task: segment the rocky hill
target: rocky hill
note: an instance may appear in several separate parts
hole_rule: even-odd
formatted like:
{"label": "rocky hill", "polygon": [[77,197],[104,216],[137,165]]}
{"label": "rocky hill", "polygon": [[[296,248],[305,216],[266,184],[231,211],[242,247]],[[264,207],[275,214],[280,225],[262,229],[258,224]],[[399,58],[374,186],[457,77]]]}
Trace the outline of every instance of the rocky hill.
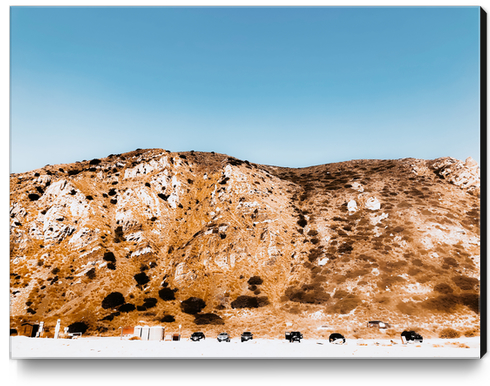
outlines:
{"label": "rocky hill", "polygon": [[221,154],[196,152],[172,152],[160,149],[140,150],[71,164],[54,165],[10,176],[10,259],[11,327],[18,330],[24,321],[44,321],[49,336],[59,318],[64,326],[76,326],[93,335],[118,335],[120,326],[164,325],[168,332],[177,332],[180,324],[184,335],[200,330],[213,335],[225,330],[234,336],[245,330],[253,331],[257,337],[282,338],[285,330],[301,330],[306,337],[321,337],[335,330],[354,338],[375,334],[365,327],[368,320],[381,320],[391,323],[394,336],[406,328],[415,328],[428,336],[437,336],[443,328],[451,327],[467,335],[479,335],[480,190],[478,165],[470,158],[463,162],[452,158],[384,160],[358,160],[295,169],[254,164]]}

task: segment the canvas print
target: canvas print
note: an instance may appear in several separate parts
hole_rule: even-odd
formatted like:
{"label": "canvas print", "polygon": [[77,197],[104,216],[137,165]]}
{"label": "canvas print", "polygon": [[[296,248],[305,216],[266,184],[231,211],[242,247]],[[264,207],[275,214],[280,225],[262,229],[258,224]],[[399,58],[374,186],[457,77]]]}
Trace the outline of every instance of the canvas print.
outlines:
{"label": "canvas print", "polygon": [[482,352],[481,305],[480,189],[481,77],[481,36],[486,15],[477,7],[11,7],[10,354],[13,359],[32,358],[479,358]]}

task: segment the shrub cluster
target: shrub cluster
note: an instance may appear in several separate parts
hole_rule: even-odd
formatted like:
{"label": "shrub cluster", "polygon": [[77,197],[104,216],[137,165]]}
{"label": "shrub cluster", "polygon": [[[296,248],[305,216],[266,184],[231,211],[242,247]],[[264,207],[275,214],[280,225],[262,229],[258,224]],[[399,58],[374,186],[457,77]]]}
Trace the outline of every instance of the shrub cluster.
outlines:
{"label": "shrub cluster", "polygon": [[105,309],[114,308],[125,303],[125,300],[123,295],[119,292],[113,292],[106,296],[102,302],[102,307]]}
{"label": "shrub cluster", "polygon": [[175,295],[176,289],[171,289],[167,287],[166,288],[162,288],[158,293],[159,296],[162,300],[167,301],[175,300]]}
{"label": "shrub cluster", "polygon": [[191,297],[181,302],[181,308],[182,312],[189,314],[196,314],[200,312],[206,305],[203,299],[196,297]]}
{"label": "shrub cluster", "polygon": [[260,276],[253,276],[248,280],[248,284],[253,285],[261,285],[263,283],[263,279],[260,278]]}
{"label": "shrub cluster", "polygon": [[445,328],[440,332],[439,337],[443,339],[451,339],[458,338],[462,335],[459,332],[451,328]]}
{"label": "shrub cluster", "polygon": [[165,315],[161,320],[161,322],[167,323],[171,323],[176,321],[175,320],[174,316],[170,315]]}
{"label": "shrub cluster", "polygon": [[243,295],[238,297],[237,298],[237,299],[232,302],[231,303],[232,308],[257,308],[265,306],[269,304],[269,301],[266,295],[261,297]]}
{"label": "shrub cluster", "polygon": [[195,315],[195,318],[194,323],[198,325],[205,325],[209,324],[214,325],[223,325],[224,323],[223,319],[218,315],[211,313],[207,313],[203,314],[199,314]]}
{"label": "shrub cluster", "polygon": [[119,242],[125,241],[124,234],[123,235],[123,230],[122,226],[118,226],[115,230],[114,232],[115,232],[114,242],[117,243],[121,243]]}
{"label": "shrub cluster", "polygon": [[137,284],[137,285],[141,286],[149,282],[150,280],[150,278],[144,272],[140,272],[140,273],[134,275],[134,279],[136,280]]}
{"label": "shrub cluster", "polygon": [[79,332],[83,334],[87,331],[88,327],[88,325],[84,322],[76,322],[69,325],[68,328],[69,333],[75,333]]}

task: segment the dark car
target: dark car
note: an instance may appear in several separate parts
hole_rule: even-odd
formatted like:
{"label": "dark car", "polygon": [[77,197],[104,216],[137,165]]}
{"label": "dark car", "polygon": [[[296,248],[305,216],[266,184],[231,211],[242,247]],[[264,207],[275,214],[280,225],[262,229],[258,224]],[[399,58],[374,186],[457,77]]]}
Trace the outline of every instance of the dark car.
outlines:
{"label": "dark car", "polygon": [[241,342],[246,342],[244,341],[252,340],[253,338],[253,334],[250,332],[243,332],[241,336]]}
{"label": "dark car", "polygon": [[193,341],[200,341],[201,339],[205,339],[205,336],[203,332],[195,332],[191,335],[190,339]]}
{"label": "dark car", "polygon": [[285,335],[286,340],[289,340],[290,343],[295,341],[300,342],[302,338],[303,340],[303,335],[298,331],[295,331],[291,332],[286,332]]}
{"label": "dark car", "polygon": [[226,333],[220,333],[217,337],[218,342],[224,342],[222,341],[229,342],[230,342],[230,336]]}
{"label": "dark car", "polygon": [[403,344],[412,343],[422,343],[423,341],[423,337],[419,334],[414,331],[403,331],[401,335],[401,339]]}
{"label": "dark car", "polygon": [[345,337],[339,333],[332,333],[329,337],[329,342],[335,344],[344,344],[345,342]]}

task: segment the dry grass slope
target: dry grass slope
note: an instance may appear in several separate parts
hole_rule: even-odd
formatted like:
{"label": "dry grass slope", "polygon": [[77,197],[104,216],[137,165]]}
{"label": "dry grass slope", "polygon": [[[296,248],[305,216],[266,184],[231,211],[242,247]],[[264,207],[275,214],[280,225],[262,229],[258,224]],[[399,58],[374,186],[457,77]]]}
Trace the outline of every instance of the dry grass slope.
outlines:
{"label": "dry grass slope", "polygon": [[87,334],[115,335],[121,325],[162,324],[172,331],[182,324],[183,334],[198,330],[216,334],[224,329],[235,335],[247,329],[262,337],[282,337],[286,329],[299,329],[307,336],[323,336],[331,329],[359,337],[378,333],[364,327],[367,320],[387,320],[402,330],[411,326],[434,338],[450,327],[463,333],[479,334],[480,224],[479,185],[463,179],[475,169],[451,158],[428,161],[411,159],[393,160],[360,160],[295,169],[254,164],[221,154],[196,152],[174,153],[160,149],[148,149],[65,165],[52,165],[10,177],[11,194],[10,279],[12,329],[20,329],[23,322],[44,320],[49,335],[59,317],[65,326],[83,322]]}

